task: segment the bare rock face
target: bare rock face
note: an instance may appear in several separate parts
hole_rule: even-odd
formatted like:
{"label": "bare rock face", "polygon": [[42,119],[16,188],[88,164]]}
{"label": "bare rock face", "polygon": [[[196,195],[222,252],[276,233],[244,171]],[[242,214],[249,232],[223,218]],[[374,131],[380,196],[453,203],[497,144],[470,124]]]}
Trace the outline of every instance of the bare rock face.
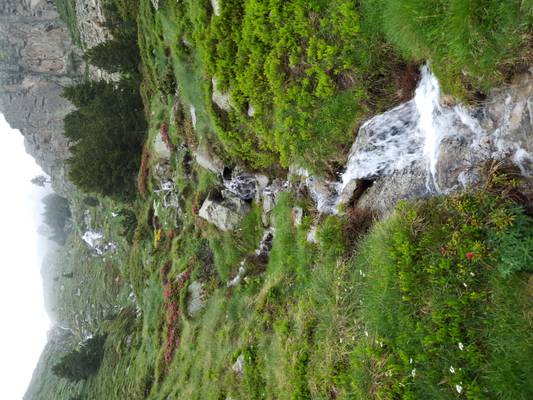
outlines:
{"label": "bare rock face", "polygon": [[80,38],[84,47],[90,48],[108,40],[112,37],[109,32],[105,27],[105,16],[99,0],[76,0],[76,15],[78,22],[78,28],[80,32]]}
{"label": "bare rock face", "polygon": [[82,62],[79,51],[72,45],[70,34],[62,22],[52,2],[45,0],[6,0],[0,6],[0,111],[13,128],[19,129],[25,137],[26,148],[45,172],[51,176],[54,189],[60,193],[65,193],[69,188],[66,178],[65,161],[69,155],[69,143],[63,135],[63,117],[72,110],[72,105],[65,99],[60,96],[63,87],[71,83],[73,77],[77,76]]}

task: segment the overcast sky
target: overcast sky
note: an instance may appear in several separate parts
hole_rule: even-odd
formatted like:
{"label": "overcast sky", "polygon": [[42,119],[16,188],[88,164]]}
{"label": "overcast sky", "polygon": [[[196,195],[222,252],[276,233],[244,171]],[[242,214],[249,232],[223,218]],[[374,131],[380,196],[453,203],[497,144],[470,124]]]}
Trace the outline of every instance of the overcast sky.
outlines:
{"label": "overcast sky", "polygon": [[1,253],[0,276],[0,367],[1,378],[0,399],[15,400],[21,399],[28,385],[40,354],[46,342],[46,334],[50,324],[44,308],[43,288],[40,270],[46,240],[37,234],[37,229],[41,224],[42,205],[40,200],[49,190],[37,187],[30,182],[31,178],[43,173],[31,157],[25,152],[22,135],[17,131],[12,131],[0,113],[0,183],[2,188],[0,193],[0,249]]}

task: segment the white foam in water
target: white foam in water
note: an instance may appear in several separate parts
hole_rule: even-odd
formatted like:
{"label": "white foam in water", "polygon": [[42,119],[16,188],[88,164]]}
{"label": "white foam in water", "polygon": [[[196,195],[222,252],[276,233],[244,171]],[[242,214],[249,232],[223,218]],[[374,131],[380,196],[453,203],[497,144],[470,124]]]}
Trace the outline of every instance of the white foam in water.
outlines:
{"label": "white foam in water", "polygon": [[440,192],[436,178],[441,143],[444,138],[455,133],[459,125],[465,126],[472,132],[476,132],[479,137],[482,131],[477,121],[469,115],[468,111],[461,106],[453,107],[445,107],[440,104],[441,92],[438,80],[431,72],[428,66],[423,66],[421,70],[421,78],[415,93],[414,99],[371,119],[362,126],[350,154],[346,170],[342,177],[342,185],[343,189],[353,179],[374,179],[381,176],[390,175],[407,167],[416,161],[426,162],[428,174],[428,190]]}
{"label": "white foam in water", "polygon": [[434,186],[438,190],[435,178],[440,144],[446,133],[438,123],[438,116],[442,114],[442,109],[440,105],[440,89],[438,81],[434,75],[432,75],[428,67],[424,66],[421,72],[421,80],[416,90],[414,100],[417,108],[419,119],[416,134],[420,136],[423,140],[423,154],[428,164],[428,168],[433,179]]}
{"label": "white foam in water", "polygon": [[438,156],[438,148],[444,132],[436,122],[442,113],[440,102],[440,89],[437,79],[431,73],[428,67],[424,66],[421,72],[421,79],[416,91],[414,99],[369,120],[362,126],[350,154],[346,170],[342,177],[342,185],[343,189],[353,179],[373,179],[380,176],[389,175],[406,167],[423,157],[427,159],[430,170],[434,173]]}

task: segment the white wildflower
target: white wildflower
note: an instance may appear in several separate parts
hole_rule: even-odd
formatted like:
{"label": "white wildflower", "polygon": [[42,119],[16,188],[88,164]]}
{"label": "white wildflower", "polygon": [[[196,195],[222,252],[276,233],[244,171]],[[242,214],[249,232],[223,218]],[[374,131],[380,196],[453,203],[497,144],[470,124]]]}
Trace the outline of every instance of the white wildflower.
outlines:
{"label": "white wildflower", "polygon": [[464,350],[464,346],[462,342],[459,342],[458,345],[459,349],[462,351]]}
{"label": "white wildflower", "polygon": [[413,359],[411,357],[409,360],[410,365],[411,364],[413,363]]}
{"label": "white wildflower", "polygon": [[413,377],[413,379],[416,375],[416,368],[412,369],[411,373],[411,377]]}
{"label": "white wildflower", "polygon": [[460,384],[456,384],[456,386],[455,387],[457,392],[460,393],[462,392],[463,388]]}
{"label": "white wildflower", "polygon": [[451,365],[449,369],[452,374],[455,374],[455,368],[452,366]]}

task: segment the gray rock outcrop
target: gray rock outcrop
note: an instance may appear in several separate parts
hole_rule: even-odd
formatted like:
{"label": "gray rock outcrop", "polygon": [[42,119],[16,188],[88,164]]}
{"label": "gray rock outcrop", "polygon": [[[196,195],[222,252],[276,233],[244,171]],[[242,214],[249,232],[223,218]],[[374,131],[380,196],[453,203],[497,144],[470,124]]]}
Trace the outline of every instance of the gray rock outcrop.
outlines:
{"label": "gray rock outcrop", "polygon": [[[81,74],[85,67],[81,51],[73,44],[69,30],[61,19],[52,0],[4,0],[0,6],[0,111],[12,127],[19,130],[25,138],[25,146],[27,151],[51,178],[53,187],[56,192],[65,196],[74,189],[67,179],[67,167],[65,162],[69,157],[69,141],[63,136],[63,119],[73,108],[69,101],[61,97],[62,90]],[[88,48],[108,39],[109,35],[105,27],[103,13],[98,0],[76,0],[76,7],[79,32],[83,47]],[[106,74],[91,67],[90,75],[94,78],[109,78]]]}
{"label": "gray rock outcrop", "polygon": [[81,62],[80,52],[72,44],[71,37],[65,25],[61,22],[52,2],[44,0],[25,1],[21,0],[10,0],[0,5],[0,50],[2,54],[0,58],[0,111],[12,127],[20,130],[24,136],[27,152],[32,155],[47,174],[51,176],[54,189],[62,195],[69,189],[66,179],[65,161],[69,155],[69,142],[63,135],[63,117],[72,110],[72,105],[60,95],[64,86],[72,82],[72,78],[78,75]]}
{"label": "gray rock outcrop", "polygon": [[238,226],[244,217],[250,210],[249,204],[239,198],[226,193],[223,199],[215,199],[208,197],[204,202],[199,212],[199,216],[204,219],[213,224],[223,231],[232,231]]}

